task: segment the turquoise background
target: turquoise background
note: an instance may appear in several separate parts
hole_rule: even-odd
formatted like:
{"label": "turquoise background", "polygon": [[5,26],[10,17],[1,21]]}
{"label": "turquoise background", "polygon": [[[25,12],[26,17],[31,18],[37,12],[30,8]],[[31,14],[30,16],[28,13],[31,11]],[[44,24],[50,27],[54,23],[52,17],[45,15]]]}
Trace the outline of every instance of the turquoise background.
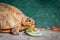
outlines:
{"label": "turquoise background", "polygon": [[35,21],[36,27],[48,28],[52,26],[60,26],[60,0],[0,0],[0,2],[2,2],[10,4],[15,6],[21,10],[24,14],[34,19]]}

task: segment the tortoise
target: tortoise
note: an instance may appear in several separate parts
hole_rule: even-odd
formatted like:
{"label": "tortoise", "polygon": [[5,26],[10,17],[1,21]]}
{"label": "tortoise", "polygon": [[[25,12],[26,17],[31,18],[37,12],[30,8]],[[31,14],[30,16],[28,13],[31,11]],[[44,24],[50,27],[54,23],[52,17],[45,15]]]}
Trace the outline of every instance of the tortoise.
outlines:
{"label": "tortoise", "polygon": [[9,4],[4,3],[0,3],[0,32],[10,32],[15,35],[20,33],[19,32],[19,31],[24,30],[27,28],[31,27],[33,30],[35,27],[34,23],[35,25],[35,23],[33,19],[31,18],[30,18],[24,14],[23,13],[20,9],[16,8],[16,7]]}

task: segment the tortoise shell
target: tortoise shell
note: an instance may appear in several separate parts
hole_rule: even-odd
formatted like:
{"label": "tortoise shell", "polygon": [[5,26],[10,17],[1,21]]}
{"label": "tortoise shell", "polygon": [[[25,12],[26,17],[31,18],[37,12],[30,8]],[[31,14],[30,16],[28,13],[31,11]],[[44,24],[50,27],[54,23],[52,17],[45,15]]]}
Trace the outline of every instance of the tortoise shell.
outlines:
{"label": "tortoise shell", "polygon": [[17,8],[7,4],[1,3],[0,4],[0,28],[3,29],[12,28],[20,24],[22,20],[26,18],[26,16],[19,10]]}

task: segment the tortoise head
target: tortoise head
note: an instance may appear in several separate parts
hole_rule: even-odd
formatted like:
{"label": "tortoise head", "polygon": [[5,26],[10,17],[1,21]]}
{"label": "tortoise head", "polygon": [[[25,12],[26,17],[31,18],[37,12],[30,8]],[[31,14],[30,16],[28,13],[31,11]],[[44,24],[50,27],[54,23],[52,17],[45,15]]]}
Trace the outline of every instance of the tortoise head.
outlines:
{"label": "tortoise head", "polygon": [[34,25],[35,22],[34,21],[32,18],[27,17],[24,22],[23,25],[28,27],[32,27],[30,26]]}
{"label": "tortoise head", "polygon": [[25,22],[26,27],[27,26],[31,26],[34,25],[34,20],[31,18],[27,18]]}

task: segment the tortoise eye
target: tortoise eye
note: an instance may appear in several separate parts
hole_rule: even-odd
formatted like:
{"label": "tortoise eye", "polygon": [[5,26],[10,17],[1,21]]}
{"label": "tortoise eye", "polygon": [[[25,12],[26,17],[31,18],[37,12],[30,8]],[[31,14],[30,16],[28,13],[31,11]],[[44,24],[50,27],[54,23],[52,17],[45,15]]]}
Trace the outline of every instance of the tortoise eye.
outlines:
{"label": "tortoise eye", "polygon": [[27,18],[26,22],[31,22],[30,18]]}

